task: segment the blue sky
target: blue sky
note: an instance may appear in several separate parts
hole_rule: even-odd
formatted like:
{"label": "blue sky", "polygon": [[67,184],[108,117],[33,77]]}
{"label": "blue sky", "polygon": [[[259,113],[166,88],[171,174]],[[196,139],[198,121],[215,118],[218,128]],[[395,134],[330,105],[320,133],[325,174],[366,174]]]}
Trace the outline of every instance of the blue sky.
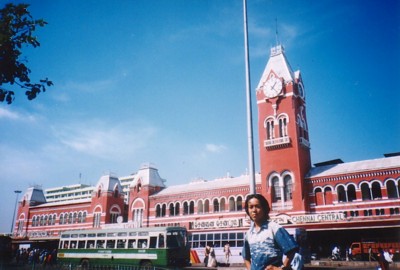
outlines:
{"label": "blue sky", "polygon": [[[3,203],[0,232],[10,231],[15,198],[14,190],[24,190],[35,184],[47,188],[78,183],[95,184],[103,174],[110,172],[118,176],[125,176],[137,171],[142,163],[150,162],[155,164],[168,185],[187,183],[196,178],[213,179],[229,174],[235,176],[246,173],[248,164],[247,150],[245,76],[243,30],[243,9],[241,0],[144,0],[130,1],[30,0],[30,11],[34,18],[42,18],[49,22],[47,26],[35,32],[42,45],[36,49],[24,48],[33,80],[47,77],[55,83],[46,93],[41,93],[36,100],[28,102],[21,93],[12,105],[0,104],[0,161],[2,165]],[[248,0],[249,49],[254,125],[256,129],[257,118],[255,90],[269,56],[269,49],[276,44],[276,17],[278,21],[278,39],[285,49],[288,60],[294,70],[301,70],[305,86],[312,159],[313,163],[339,158],[346,162],[383,157],[383,153],[400,152],[400,117],[398,80],[400,76],[400,2],[395,0],[378,1],[346,0],[314,0],[294,1]],[[255,167],[259,171],[258,148],[258,133],[255,128]]]}

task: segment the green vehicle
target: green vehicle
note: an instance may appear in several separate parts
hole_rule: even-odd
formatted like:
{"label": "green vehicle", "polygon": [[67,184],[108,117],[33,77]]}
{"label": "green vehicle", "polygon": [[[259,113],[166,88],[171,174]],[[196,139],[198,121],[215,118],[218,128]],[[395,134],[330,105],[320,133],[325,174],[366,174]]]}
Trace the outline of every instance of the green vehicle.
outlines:
{"label": "green vehicle", "polygon": [[60,237],[58,256],[58,262],[62,264],[68,264],[79,265],[84,269],[90,266],[101,265],[137,265],[143,267],[174,267],[179,266],[184,267],[190,265],[190,247],[187,240],[187,232],[185,228],[181,227],[151,227],[149,228],[126,228],[104,229],[73,230],[63,232]]}

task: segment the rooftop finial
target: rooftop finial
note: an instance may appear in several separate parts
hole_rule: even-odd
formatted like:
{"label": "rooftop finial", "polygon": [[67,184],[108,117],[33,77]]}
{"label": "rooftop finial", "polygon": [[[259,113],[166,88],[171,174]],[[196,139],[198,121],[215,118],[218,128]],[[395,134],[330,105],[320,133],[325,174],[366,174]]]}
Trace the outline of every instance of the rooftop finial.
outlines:
{"label": "rooftop finial", "polygon": [[275,19],[276,23],[276,46],[280,45],[279,44],[278,33],[278,27],[277,18]]}

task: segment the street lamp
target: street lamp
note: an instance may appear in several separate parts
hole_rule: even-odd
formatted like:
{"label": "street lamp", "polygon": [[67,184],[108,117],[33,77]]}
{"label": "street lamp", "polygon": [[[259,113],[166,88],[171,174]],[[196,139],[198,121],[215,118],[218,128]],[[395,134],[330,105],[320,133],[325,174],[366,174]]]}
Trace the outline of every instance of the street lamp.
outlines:
{"label": "street lamp", "polygon": [[12,220],[11,229],[11,234],[13,233],[13,229],[15,220],[15,215],[17,208],[18,198],[19,194],[23,191],[17,190],[13,191],[16,193],[16,198],[14,211]]}

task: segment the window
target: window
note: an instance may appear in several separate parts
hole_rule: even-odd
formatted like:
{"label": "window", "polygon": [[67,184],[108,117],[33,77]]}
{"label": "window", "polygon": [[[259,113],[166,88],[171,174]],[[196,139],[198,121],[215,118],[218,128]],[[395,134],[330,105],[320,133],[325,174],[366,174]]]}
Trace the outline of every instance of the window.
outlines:
{"label": "window", "polygon": [[276,202],[281,201],[281,193],[279,183],[279,179],[276,175],[275,177],[273,177],[271,182],[272,184],[272,192],[273,202]]}
{"label": "window", "polygon": [[337,189],[337,193],[338,201],[341,202],[347,202],[346,193],[344,186],[338,186]]}
{"label": "window", "polygon": [[388,198],[399,198],[398,190],[394,181],[393,180],[389,180],[388,182],[387,180],[386,186],[387,190]]}
{"label": "window", "polygon": [[356,200],[356,190],[354,185],[351,184],[347,186],[347,198],[349,202],[351,202],[355,200]]}
{"label": "window", "polygon": [[162,206],[158,205],[156,207],[156,217],[160,217],[161,215],[161,207]]}
{"label": "window", "polygon": [[375,199],[380,199],[382,198],[381,187],[380,183],[378,182],[373,182],[372,185],[372,197],[375,201]]}
{"label": "window", "polygon": [[213,202],[213,206],[214,212],[219,212],[220,211],[219,206],[219,204],[218,199],[214,199]]}
{"label": "window", "polygon": [[370,187],[369,187],[368,183],[363,183],[361,186],[362,199],[363,201],[370,200],[372,199]]}
{"label": "window", "polygon": [[203,204],[203,202],[202,201],[198,201],[198,205],[197,208],[198,214],[200,214],[204,213]]}
{"label": "window", "polygon": [[286,137],[288,133],[287,132],[287,118],[285,117],[281,117],[279,120],[279,137]]}
{"label": "window", "polygon": [[270,120],[267,120],[266,125],[266,129],[267,139],[269,140],[274,138],[274,121],[272,119],[268,119]]}
{"label": "window", "polygon": [[293,186],[292,179],[290,175],[286,175],[284,178],[284,194],[285,198],[284,199],[285,201],[292,200],[292,190]]}

